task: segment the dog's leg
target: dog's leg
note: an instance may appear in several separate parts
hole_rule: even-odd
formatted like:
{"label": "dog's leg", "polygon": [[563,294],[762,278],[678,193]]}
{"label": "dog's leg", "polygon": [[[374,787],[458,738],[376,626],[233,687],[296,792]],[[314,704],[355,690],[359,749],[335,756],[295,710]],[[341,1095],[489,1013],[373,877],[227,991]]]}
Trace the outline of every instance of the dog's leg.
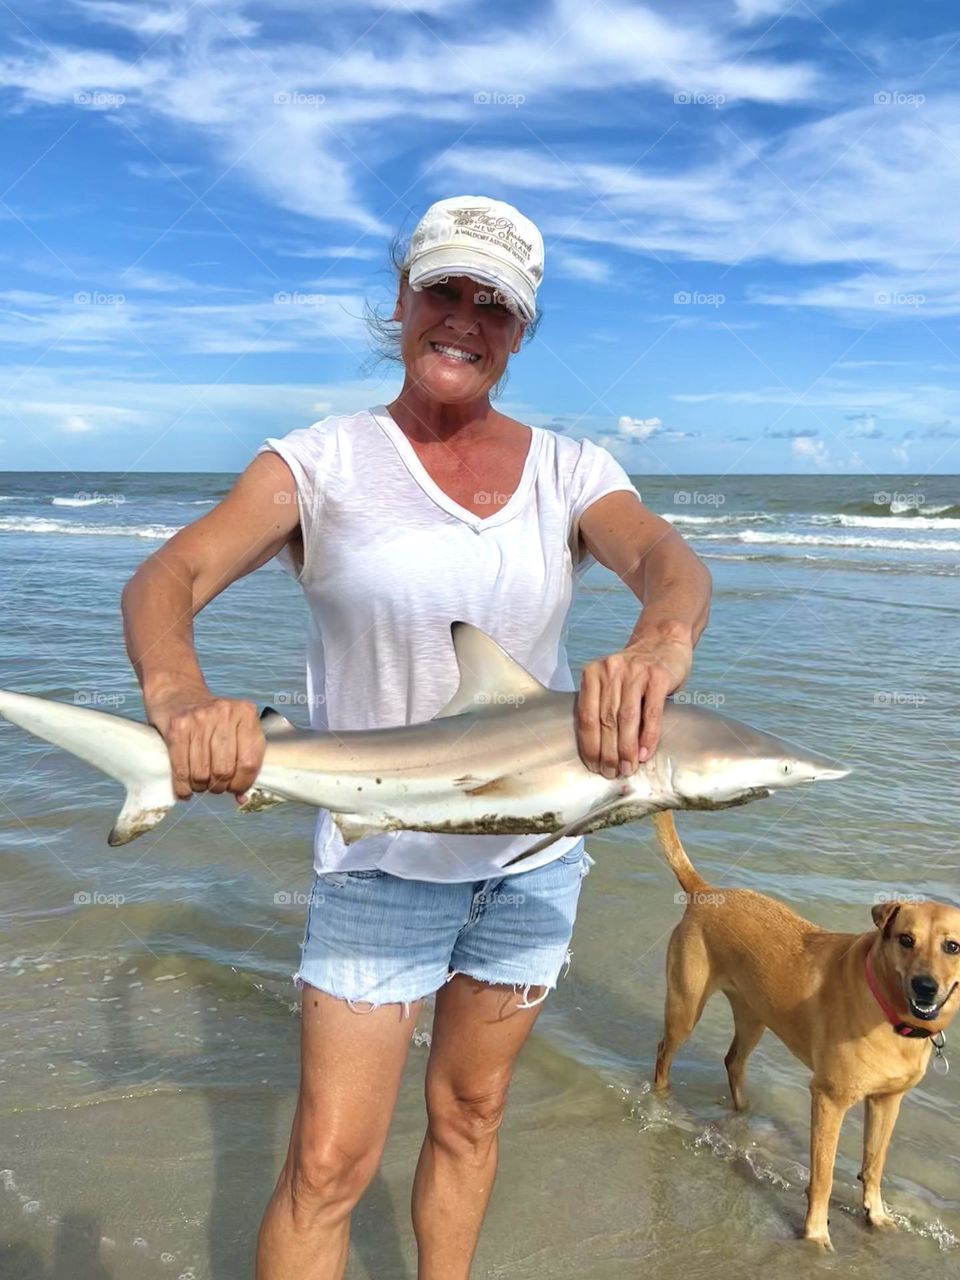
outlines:
{"label": "dog's leg", "polygon": [[689,1035],[698,1022],[707,999],[712,991],[710,964],[703,941],[694,930],[685,930],[682,922],[671,935],[667,957],[667,987],[664,1035],[658,1045],[654,1084],[655,1089],[662,1090],[668,1087],[671,1064],[676,1051]]}
{"label": "dog's leg", "polygon": [[885,1212],[881,1194],[881,1180],[887,1152],[904,1093],[866,1097],[865,1104],[864,1137],[862,1166],[859,1176],[863,1184],[863,1204],[869,1224],[878,1227],[896,1227],[896,1222]]}
{"label": "dog's leg", "polygon": [[804,1237],[828,1249],[832,1249],[828,1228],[828,1210],[841,1125],[849,1104],[847,1100],[842,1101],[826,1092],[822,1083],[814,1081],[811,1085],[812,1100],[811,1123],[811,1174],[807,1192],[808,1208],[804,1225]]}
{"label": "dog's leg", "polygon": [[745,1105],[743,1090],[743,1078],[747,1059],[759,1041],[765,1029],[765,1024],[750,1009],[738,995],[726,992],[733,1012],[735,1027],[735,1034],[724,1060],[727,1072],[733,1106],[738,1110],[742,1110]]}

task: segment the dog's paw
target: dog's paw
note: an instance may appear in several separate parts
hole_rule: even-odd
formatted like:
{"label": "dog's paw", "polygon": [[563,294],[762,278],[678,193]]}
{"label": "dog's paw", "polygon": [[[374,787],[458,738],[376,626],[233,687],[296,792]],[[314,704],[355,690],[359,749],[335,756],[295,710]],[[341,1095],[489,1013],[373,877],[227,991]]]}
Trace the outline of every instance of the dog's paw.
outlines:
{"label": "dog's paw", "polygon": [[882,1209],[867,1210],[866,1216],[868,1224],[873,1228],[884,1229],[891,1229],[895,1230],[899,1229],[896,1220]]}
{"label": "dog's paw", "polygon": [[830,1238],[828,1230],[825,1228],[821,1231],[817,1230],[805,1229],[803,1238],[806,1241],[817,1246],[825,1252],[835,1252],[834,1247]]}

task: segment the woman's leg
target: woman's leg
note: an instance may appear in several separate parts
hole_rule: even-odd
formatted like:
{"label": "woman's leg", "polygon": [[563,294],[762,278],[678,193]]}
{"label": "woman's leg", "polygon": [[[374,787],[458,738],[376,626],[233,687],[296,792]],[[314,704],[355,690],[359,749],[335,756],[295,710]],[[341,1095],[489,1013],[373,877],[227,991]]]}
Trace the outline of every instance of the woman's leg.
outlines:
{"label": "woman's leg", "polygon": [[[438,991],[426,1085],[428,1127],[416,1172],[413,1193],[413,1221],[419,1249],[419,1280],[467,1280],[497,1167],[497,1134],[515,1061],[543,1005],[518,1007],[520,997],[512,986],[492,986],[459,973]],[[530,992],[531,1002],[544,992],[535,986]]]}
{"label": "woman's leg", "polygon": [[356,1011],[346,1002],[305,984],[302,998],[301,1081],[288,1154],[261,1226],[257,1249],[256,1280],[340,1280],[347,1261],[350,1213],[377,1170],[397,1096],[403,1067],[422,1001],[412,1001],[407,1017],[402,1003],[385,1004],[368,1012]]}

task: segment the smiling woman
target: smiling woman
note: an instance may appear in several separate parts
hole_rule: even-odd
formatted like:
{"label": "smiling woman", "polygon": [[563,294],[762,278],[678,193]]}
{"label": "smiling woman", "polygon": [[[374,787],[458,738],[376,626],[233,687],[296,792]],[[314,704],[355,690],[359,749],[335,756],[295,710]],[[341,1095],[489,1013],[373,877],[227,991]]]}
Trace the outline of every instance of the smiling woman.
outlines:
{"label": "smiling woman", "polygon": [[[259,771],[265,743],[252,704],[214,697],[203,681],[192,642],[191,617],[228,584],[276,555],[304,589],[312,618],[306,660],[311,727],[350,730],[416,723],[439,715],[459,685],[449,623],[461,619],[484,630],[546,687],[573,690],[565,646],[566,620],[577,580],[593,556],[616,571],[644,604],[643,612],[623,649],[587,664],[581,677],[576,729],[583,761],[609,778],[632,773],[656,745],[665,698],[685,677],[707,616],[710,576],[672,527],[645,509],[623,468],[603,448],[514,420],[491,406],[490,395],[535,324],[544,253],[541,232],[514,207],[483,196],[440,200],[422,218],[399,265],[395,306],[386,332],[404,368],[403,386],[391,403],[337,416],[265,441],[227,499],[172,539],[138,571],[123,594],[128,643],[150,718],[168,743],[177,791],[247,791]],[[415,1177],[413,1207],[421,1280],[466,1280],[495,1175],[499,1125],[515,1061],[566,961],[582,879],[591,865],[580,837],[562,837],[514,870],[508,866],[537,836],[454,836],[397,830],[346,844],[328,812],[321,810],[315,835],[314,880],[296,985],[303,991],[300,1092],[287,1157],[260,1229],[257,1280],[339,1279],[346,1265],[351,1211],[379,1166],[413,1027],[425,996],[437,993],[426,1085],[428,1125]],[[508,695],[476,670],[488,701]]]}

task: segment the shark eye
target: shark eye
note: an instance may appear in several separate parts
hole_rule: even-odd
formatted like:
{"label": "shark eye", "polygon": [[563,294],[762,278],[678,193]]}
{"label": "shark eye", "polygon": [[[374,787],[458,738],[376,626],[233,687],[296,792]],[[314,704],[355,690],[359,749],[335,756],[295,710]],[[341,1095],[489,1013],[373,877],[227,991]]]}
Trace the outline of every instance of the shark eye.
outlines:
{"label": "shark eye", "polygon": [[781,773],[785,776],[789,776],[793,770],[793,763],[789,760],[783,760],[780,764],[779,768]]}
{"label": "shark eye", "polygon": [[905,949],[912,949],[915,942],[913,936],[908,933],[903,933],[898,936],[898,940]]}
{"label": "shark eye", "polygon": [[953,955],[960,954],[960,942],[953,940],[946,940],[943,945],[943,950],[949,954]]}

